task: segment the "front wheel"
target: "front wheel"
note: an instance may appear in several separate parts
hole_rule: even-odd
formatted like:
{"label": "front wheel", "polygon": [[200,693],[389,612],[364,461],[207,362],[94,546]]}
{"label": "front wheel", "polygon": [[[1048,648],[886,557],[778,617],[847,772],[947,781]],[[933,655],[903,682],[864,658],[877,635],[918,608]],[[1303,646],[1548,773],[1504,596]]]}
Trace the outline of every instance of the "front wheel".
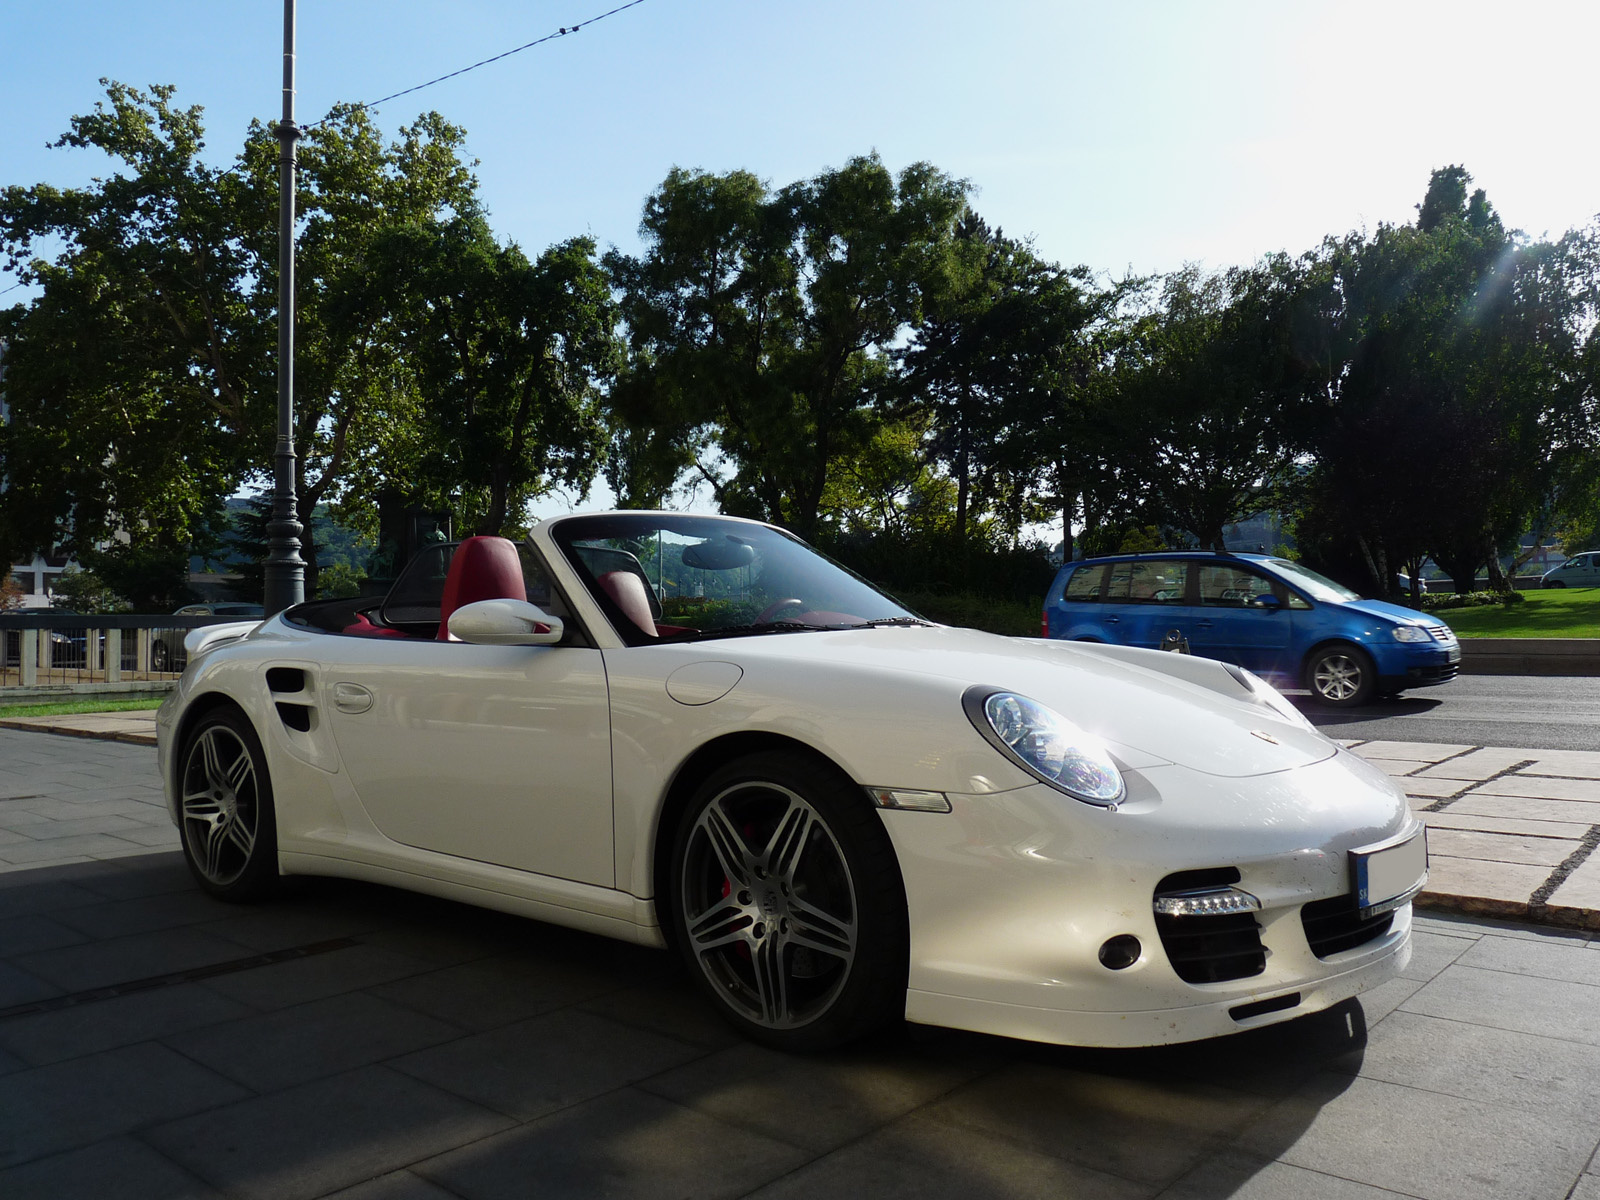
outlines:
{"label": "front wheel", "polygon": [[261,745],[255,731],[240,712],[219,708],[203,717],[184,743],[179,780],[182,847],[189,867],[202,889],[221,899],[247,903],[267,897],[278,882],[275,814],[271,786]]}
{"label": "front wheel", "polygon": [[1565,581],[1556,580],[1546,582],[1543,586],[1547,588],[1563,588],[1566,586],[1564,582]]}
{"label": "front wheel", "polygon": [[1306,673],[1306,685],[1318,701],[1336,707],[1354,707],[1367,703],[1377,690],[1377,673],[1372,658],[1358,647],[1347,645],[1334,645],[1317,650],[1308,662]]}
{"label": "front wheel", "polygon": [[696,982],[726,1018],[749,1037],[784,1050],[815,1051],[839,1045],[878,1029],[903,1012],[907,965],[906,905],[896,857],[880,818],[860,789],[827,767],[795,752],[773,752],[749,756],[718,769],[699,789],[681,818],[674,843],[667,892],[675,943]]}

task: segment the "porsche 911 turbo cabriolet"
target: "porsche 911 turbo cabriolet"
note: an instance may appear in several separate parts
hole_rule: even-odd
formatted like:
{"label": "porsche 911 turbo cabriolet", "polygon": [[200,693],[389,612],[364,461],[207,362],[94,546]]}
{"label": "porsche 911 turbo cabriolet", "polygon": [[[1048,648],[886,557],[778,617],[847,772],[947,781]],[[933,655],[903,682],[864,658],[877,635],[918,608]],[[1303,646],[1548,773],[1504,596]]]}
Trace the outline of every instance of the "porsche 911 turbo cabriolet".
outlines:
{"label": "porsche 911 turbo cabriolet", "polygon": [[1402,970],[1410,954],[1411,902],[1426,879],[1425,831],[1384,774],[1322,736],[1274,689],[1239,666],[1156,650],[997,636],[930,623],[780,529],[730,517],[622,511],[550,519],[521,544],[489,536],[424,549],[384,597],[303,603],[266,620],[192,631],[188,667],[158,715],[160,768],[185,855],[199,886],[225,900],[260,900],[287,874],[339,875],[413,889],[675,951],[712,1005],[750,1037],[790,1050],[832,1047],[900,1019],[1070,1045],[1137,1046],[1201,1039],[1310,1014],[1345,1001]]}

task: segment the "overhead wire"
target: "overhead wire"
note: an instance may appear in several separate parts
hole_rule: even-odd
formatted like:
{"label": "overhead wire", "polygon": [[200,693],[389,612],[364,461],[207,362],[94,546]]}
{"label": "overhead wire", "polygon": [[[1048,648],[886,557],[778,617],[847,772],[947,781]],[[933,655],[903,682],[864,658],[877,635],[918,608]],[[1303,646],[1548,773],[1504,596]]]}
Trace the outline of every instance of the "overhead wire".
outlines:
{"label": "overhead wire", "polygon": [[[581,29],[644,3],[644,0],[631,0],[625,3],[574,25],[559,27],[557,31],[464,67],[411,87],[390,94],[379,99],[354,106],[353,111],[371,110],[385,103],[460,76],[545,43],[576,33]],[[302,130],[313,128],[331,119],[331,115],[303,127]]]}

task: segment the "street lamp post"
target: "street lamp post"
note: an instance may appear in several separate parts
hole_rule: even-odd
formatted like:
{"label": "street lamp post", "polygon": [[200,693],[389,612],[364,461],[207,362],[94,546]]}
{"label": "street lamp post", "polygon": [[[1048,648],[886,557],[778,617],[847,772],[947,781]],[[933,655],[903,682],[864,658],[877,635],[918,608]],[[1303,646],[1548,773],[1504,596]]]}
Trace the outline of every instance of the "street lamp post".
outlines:
{"label": "street lamp post", "polygon": [[302,526],[297,518],[293,397],[295,288],[294,283],[294,246],[296,143],[301,134],[294,121],[295,0],[284,0],[282,119],[275,131],[280,142],[279,174],[280,192],[278,339],[279,371],[278,424],[272,516],[267,526],[268,556],[264,571],[264,607],[268,616],[304,600],[304,562],[300,555]]}

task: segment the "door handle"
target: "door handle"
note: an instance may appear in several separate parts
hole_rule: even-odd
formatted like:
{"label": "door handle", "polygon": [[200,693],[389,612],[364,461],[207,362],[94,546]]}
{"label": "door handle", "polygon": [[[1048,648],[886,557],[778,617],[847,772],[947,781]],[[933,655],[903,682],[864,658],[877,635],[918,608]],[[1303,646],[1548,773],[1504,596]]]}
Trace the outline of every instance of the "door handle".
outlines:
{"label": "door handle", "polygon": [[1196,627],[1203,629],[1209,629],[1213,627],[1213,622],[1206,620],[1201,620],[1196,623]]}
{"label": "door handle", "polygon": [[1104,624],[1115,624],[1120,622],[1120,618],[1115,616],[1108,616],[1102,619]]}
{"label": "door handle", "polygon": [[340,682],[333,686],[333,703],[338,711],[349,714],[358,714],[366,712],[374,705],[374,695],[366,688],[352,683]]}

